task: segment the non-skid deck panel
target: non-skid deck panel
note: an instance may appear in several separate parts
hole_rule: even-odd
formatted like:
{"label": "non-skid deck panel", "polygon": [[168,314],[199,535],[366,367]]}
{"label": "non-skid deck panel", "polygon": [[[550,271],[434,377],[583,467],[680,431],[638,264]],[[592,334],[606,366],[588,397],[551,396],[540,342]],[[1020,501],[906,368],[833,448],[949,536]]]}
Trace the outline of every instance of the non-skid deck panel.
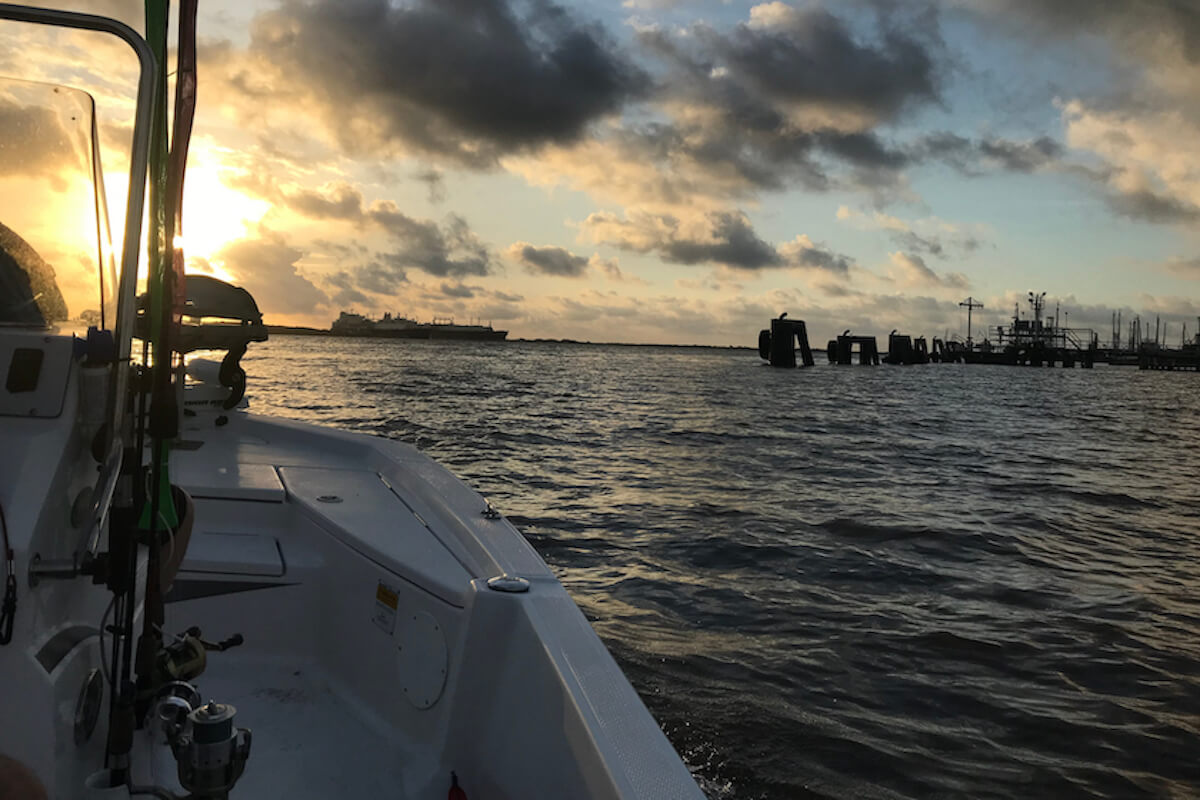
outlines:
{"label": "non-skid deck panel", "polygon": [[172,459],[171,472],[172,482],[183,488],[194,498],[208,498],[259,501],[282,503],[285,498],[284,488],[274,467],[268,464],[252,464],[213,460],[206,457],[207,453],[202,449],[192,452],[176,453]]}
{"label": "non-skid deck panel", "polygon": [[424,523],[383,482],[376,472],[364,470],[343,470],[308,467],[280,467],[279,473],[286,487],[290,500],[340,540],[366,557],[448,602],[460,607],[464,606],[471,579],[470,574]]}
{"label": "non-skid deck panel", "polygon": [[284,565],[276,537],[261,534],[212,532],[196,531],[190,540],[186,556],[180,570],[185,573],[212,573],[279,577],[284,574]]}
{"label": "non-skid deck panel", "polygon": [[211,655],[207,671],[194,682],[204,697],[231,704],[238,710],[235,724],[253,731],[252,751],[244,773],[231,796],[239,798],[294,798],[298,800],[341,798],[384,798],[402,800],[404,766],[413,760],[398,748],[393,737],[382,736],[357,716],[307,665],[280,666],[251,663],[241,664],[236,656]]}

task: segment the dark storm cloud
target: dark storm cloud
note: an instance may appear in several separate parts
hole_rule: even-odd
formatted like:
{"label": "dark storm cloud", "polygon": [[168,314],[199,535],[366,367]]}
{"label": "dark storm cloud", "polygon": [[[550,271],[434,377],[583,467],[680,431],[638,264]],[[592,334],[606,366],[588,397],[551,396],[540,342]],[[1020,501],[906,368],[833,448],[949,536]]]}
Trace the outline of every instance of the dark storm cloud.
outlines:
{"label": "dark storm cloud", "polygon": [[728,103],[738,96],[754,95],[785,109],[805,105],[865,112],[876,120],[894,117],[906,107],[937,99],[938,71],[929,44],[918,40],[884,17],[880,18],[881,35],[874,43],[857,38],[845,22],[822,9],[787,10],[768,24],[740,24],[725,34],[702,22],[689,27],[687,37],[673,37],[659,30],[644,32],[639,39],[646,49],[672,64],[688,90],[708,96],[715,87]]}
{"label": "dark storm cloud", "polygon": [[877,43],[865,44],[854,37],[844,22],[820,8],[791,12],[776,25],[760,29],[741,24],[726,36],[699,29],[712,55],[763,94],[782,103],[816,103],[866,110],[881,118],[892,117],[907,105],[937,98],[935,63],[926,46],[899,30],[885,30]]}
{"label": "dark storm cloud", "polygon": [[689,113],[671,109],[671,122],[649,125],[631,132],[642,152],[659,161],[691,164],[723,174],[731,171],[750,188],[781,189],[794,182],[815,191],[830,187],[828,159],[851,166],[861,182],[872,179],[885,184],[911,160],[906,152],[886,144],[872,128],[911,109],[938,100],[939,70],[934,51],[940,47],[936,24],[928,25],[924,41],[907,32],[896,17],[880,15],[875,26],[881,31],[874,41],[857,37],[845,21],[823,10],[793,10],[779,5],[775,17],[722,32],[705,23],[695,23],[682,36],[657,29],[639,32],[638,40],[644,51],[666,64],[658,99],[667,104],[683,104]]}
{"label": "dark storm cloud", "polygon": [[673,216],[641,214],[623,220],[612,214],[597,211],[584,220],[584,227],[593,238],[625,250],[642,253],[653,253],[666,262],[686,265],[719,264],[736,270],[755,271],[767,268],[783,268],[794,267],[819,269],[842,275],[847,274],[852,262],[849,258],[817,246],[802,236],[777,248],[759,237],[746,216],[738,212],[713,212],[685,224]]}
{"label": "dark storm cloud", "polygon": [[581,277],[586,273],[589,263],[589,259],[574,254],[568,250],[555,246],[537,246],[524,242],[517,242],[509,247],[509,256],[522,263],[526,270],[531,273],[567,277]]}
{"label": "dark storm cloud", "polygon": [[[900,172],[915,161],[911,149],[891,142],[876,128],[938,101],[947,59],[936,14],[926,5],[879,9],[868,22],[818,9],[795,10],[776,2],[755,6],[747,23],[721,28],[700,21],[678,31],[642,30],[635,35],[643,68],[626,57],[602,28],[546,0],[417,0],[401,5],[380,0],[286,0],[282,8],[256,16],[245,58],[225,57],[208,66],[241,99],[242,115],[270,130],[264,119],[289,108],[318,120],[346,154],[390,156],[417,151],[480,170],[494,167],[502,155],[546,152],[545,146],[571,147],[592,141],[603,141],[623,164],[644,165],[648,175],[641,196],[677,204],[700,192],[730,198],[798,186],[818,192],[840,186],[883,188],[900,184]],[[435,203],[443,198],[440,172],[421,174]],[[605,117],[619,122],[609,127],[590,124]],[[592,186],[604,189],[602,176]]]}
{"label": "dark storm cloud", "polygon": [[258,16],[252,27],[250,53],[308,94],[344,147],[355,152],[396,143],[477,166],[491,165],[498,155],[549,142],[566,142],[579,138],[592,120],[618,111],[648,86],[643,72],[622,58],[601,28],[580,22],[564,9],[546,0],[421,0],[403,7],[383,0],[318,0],[309,3],[287,2],[282,9]]}

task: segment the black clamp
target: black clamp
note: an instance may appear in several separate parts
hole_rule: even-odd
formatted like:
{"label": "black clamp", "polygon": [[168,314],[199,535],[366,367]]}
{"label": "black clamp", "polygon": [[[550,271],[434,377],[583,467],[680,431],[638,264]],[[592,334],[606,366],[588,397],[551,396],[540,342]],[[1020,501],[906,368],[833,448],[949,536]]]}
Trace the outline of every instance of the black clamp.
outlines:
{"label": "black clamp", "polygon": [[16,578],[10,570],[6,580],[3,600],[0,604],[0,645],[6,645],[11,642],[17,602],[17,583]]}

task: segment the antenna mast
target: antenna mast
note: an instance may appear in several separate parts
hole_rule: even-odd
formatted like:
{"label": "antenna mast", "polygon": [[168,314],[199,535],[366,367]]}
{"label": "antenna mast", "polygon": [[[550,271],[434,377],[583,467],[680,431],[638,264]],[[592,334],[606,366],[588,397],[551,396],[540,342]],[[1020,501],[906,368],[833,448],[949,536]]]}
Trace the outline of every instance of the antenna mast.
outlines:
{"label": "antenna mast", "polygon": [[968,336],[966,342],[968,350],[972,348],[972,325],[971,321],[973,308],[984,308],[984,304],[974,301],[973,297],[968,297],[967,300],[959,303],[960,307],[966,307],[968,310]]}

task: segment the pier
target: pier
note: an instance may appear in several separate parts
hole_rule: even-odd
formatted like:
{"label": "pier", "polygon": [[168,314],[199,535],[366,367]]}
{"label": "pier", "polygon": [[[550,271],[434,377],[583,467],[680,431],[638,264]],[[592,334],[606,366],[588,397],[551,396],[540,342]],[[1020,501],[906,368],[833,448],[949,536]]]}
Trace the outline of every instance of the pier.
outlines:
{"label": "pier", "polygon": [[802,367],[811,367],[815,364],[808,338],[806,325],[803,320],[786,320],[787,312],[783,312],[780,317],[771,321],[771,329],[759,332],[759,356],[768,361],[771,366],[793,368],[797,367],[796,356],[797,347],[800,351]]}
{"label": "pier", "polygon": [[858,365],[880,365],[880,359],[875,336],[851,336],[847,330],[835,340],[831,340],[826,347],[830,364],[849,365],[853,363],[853,355],[858,353]]}
{"label": "pier", "polygon": [[1200,346],[1192,345],[1176,349],[1147,347],[1138,354],[1138,366],[1140,370],[1200,371]]}
{"label": "pier", "polygon": [[[1097,363],[1138,367],[1143,370],[1200,371],[1200,316],[1197,320],[1197,332],[1189,339],[1187,325],[1183,325],[1177,349],[1166,346],[1168,327],[1156,319],[1153,326],[1137,317],[1124,330],[1119,312],[1114,312],[1111,340],[1102,348],[1100,338],[1092,328],[1073,328],[1064,322],[1070,317],[1056,305],[1052,315],[1045,312],[1045,293],[1028,292],[1029,316],[1022,316],[1021,304],[1016,304],[1010,324],[985,329],[980,340],[973,338],[971,312],[984,306],[972,297],[959,304],[967,309],[968,324],[966,341],[955,337],[933,338],[931,348],[924,337],[890,331],[886,354],[881,358],[875,336],[853,335],[847,330],[826,344],[828,363],[836,365],[910,365],[955,363],[1036,367],[1091,368]],[[797,367],[797,350],[803,367],[815,365],[804,320],[789,320],[786,313],[771,321],[771,328],[760,331],[758,349],[761,357],[775,367]]]}
{"label": "pier", "polygon": [[889,335],[887,356],[882,359],[883,363],[895,365],[909,365],[926,364],[930,362],[930,355],[925,337],[919,337],[914,340],[910,335],[898,334],[894,329]]}

